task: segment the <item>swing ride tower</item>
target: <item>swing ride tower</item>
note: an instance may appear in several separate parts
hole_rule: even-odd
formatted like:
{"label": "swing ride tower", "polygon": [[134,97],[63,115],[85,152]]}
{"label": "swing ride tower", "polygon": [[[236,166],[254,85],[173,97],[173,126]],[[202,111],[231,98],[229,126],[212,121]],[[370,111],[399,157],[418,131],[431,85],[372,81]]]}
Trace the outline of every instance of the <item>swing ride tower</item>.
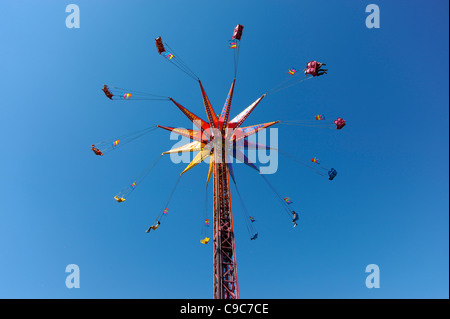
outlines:
{"label": "swing ride tower", "polygon": [[[233,219],[230,190],[230,177],[235,185],[234,175],[232,167],[233,157],[243,162],[259,172],[258,168],[248,160],[238,145],[245,145],[244,139],[279,122],[277,121],[244,127],[240,127],[266,94],[262,95],[234,118],[229,120],[231,105],[236,79],[234,77],[220,116],[216,114],[200,80],[198,80],[207,117],[207,121],[202,119],[171,98],[170,99],[189,119],[196,128],[188,129],[160,126],[159,127],[174,133],[190,138],[192,142],[163,153],[163,154],[187,152],[198,152],[190,163],[180,175],[185,173],[208,158],[210,159],[207,185],[213,174],[214,201],[213,210],[214,221],[213,225],[213,254],[214,260],[213,288],[214,299],[238,299],[239,295]],[[206,237],[201,243],[206,245],[210,239]]]}

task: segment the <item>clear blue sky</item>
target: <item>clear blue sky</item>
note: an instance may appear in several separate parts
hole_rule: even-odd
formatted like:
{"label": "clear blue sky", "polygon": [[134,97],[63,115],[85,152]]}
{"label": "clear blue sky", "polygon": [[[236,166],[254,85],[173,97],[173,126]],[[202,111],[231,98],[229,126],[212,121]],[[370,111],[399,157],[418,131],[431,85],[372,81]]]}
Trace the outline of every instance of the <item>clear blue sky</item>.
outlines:
{"label": "clear blue sky", "polygon": [[[233,59],[227,44],[236,23],[244,24],[238,75],[231,117],[235,115],[268,89],[285,78],[288,67],[302,68],[311,59],[326,62],[330,73],[265,98],[245,123],[252,124],[285,119],[305,119],[321,112],[330,117],[342,116],[349,123],[342,131],[279,125],[280,147],[302,158],[319,157],[325,165],[337,168],[339,175],[331,182],[280,155],[278,173],[267,177],[282,195],[291,196],[300,215],[300,227],[293,229],[275,196],[256,173],[242,164],[235,164],[235,175],[249,212],[256,217],[259,239],[250,242],[236,195],[232,190],[239,280],[241,298],[448,298],[449,278],[449,139],[449,83],[448,1],[375,1],[381,12],[381,29],[368,29],[365,25],[367,1],[76,1],[81,13],[80,29],[67,29],[65,7],[71,1],[5,1],[0,2],[0,132],[3,145],[0,160],[0,298],[212,298],[212,245],[200,245],[207,166],[203,163],[184,175],[170,205],[170,213],[158,231],[147,235],[145,231],[159,213],[184,164],[176,165],[165,157],[125,203],[118,204],[111,198],[145,168],[156,156],[174,145],[166,131],[159,130],[102,158],[92,154],[90,144],[155,124],[189,127],[189,121],[169,102],[110,102],[100,90],[103,83],[173,97],[206,120],[198,85],[158,55],[153,41],[160,34],[200,77],[218,114],[224,102],[233,76]],[[81,289],[65,288],[66,265],[74,263],[81,268]],[[381,267],[380,289],[365,288],[365,267],[373,263]]]}

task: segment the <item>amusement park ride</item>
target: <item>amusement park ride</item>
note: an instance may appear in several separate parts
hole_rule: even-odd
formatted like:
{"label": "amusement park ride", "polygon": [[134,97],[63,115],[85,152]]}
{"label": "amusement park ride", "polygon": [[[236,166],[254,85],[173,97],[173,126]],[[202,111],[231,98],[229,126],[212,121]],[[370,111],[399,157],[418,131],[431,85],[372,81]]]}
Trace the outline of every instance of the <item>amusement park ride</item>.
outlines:
{"label": "amusement park ride", "polygon": [[[213,175],[214,212],[213,217],[213,238],[214,274],[213,279],[215,299],[236,299],[240,298],[239,291],[232,206],[230,192],[230,178],[235,185],[232,163],[233,158],[237,159],[259,172],[259,168],[247,158],[243,151],[245,149],[274,149],[268,146],[252,142],[246,138],[281,121],[276,121],[244,127],[240,127],[264,97],[277,91],[320,75],[326,74],[326,70],[320,68],[325,64],[314,61],[309,62],[303,74],[312,76],[299,80],[294,77],[297,70],[289,69],[290,78],[276,86],[261,96],[234,118],[230,120],[230,112],[235,85],[240,43],[244,25],[237,25],[234,30],[232,38],[229,42],[230,49],[234,49],[235,75],[221,114],[217,116],[199,78],[159,36],[156,40],[156,46],[159,54],[189,76],[198,82],[200,88],[207,117],[205,121],[171,98],[113,87],[105,85],[103,89],[106,96],[112,100],[164,100],[173,102],[189,119],[197,129],[187,129],[163,126],[151,127],[120,138],[109,141],[105,141],[92,145],[92,149],[96,155],[101,155],[152,131],[158,127],[189,138],[192,142],[165,152],[161,155],[174,153],[189,152],[199,152],[180,176],[209,157],[209,168],[207,180],[207,185]],[[118,203],[125,201],[127,197],[141,181],[138,179],[114,197]],[[320,175],[327,176],[331,181],[338,173],[333,169],[310,167]],[[296,226],[297,214],[289,207],[290,199],[286,197],[282,201]],[[168,207],[157,218],[154,225],[148,228],[147,232],[158,229],[161,223],[161,218],[167,214]],[[341,129],[346,124],[342,118],[338,118],[334,123],[337,129]],[[320,127],[332,128],[333,124],[322,124],[325,122],[318,122]],[[326,118],[322,115],[316,115],[315,121],[322,121]],[[201,244],[208,244],[209,238],[201,239]],[[318,167],[318,160],[315,156],[311,161]],[[293,125],[303,125],[303,123],[289,123]],[[251,239],[257,239],[256,232]],[[210,220],[204,220],[208,225]],[[249,216],[252,223],[253,218]],[[328,174],[323,173],[324,169]]]}

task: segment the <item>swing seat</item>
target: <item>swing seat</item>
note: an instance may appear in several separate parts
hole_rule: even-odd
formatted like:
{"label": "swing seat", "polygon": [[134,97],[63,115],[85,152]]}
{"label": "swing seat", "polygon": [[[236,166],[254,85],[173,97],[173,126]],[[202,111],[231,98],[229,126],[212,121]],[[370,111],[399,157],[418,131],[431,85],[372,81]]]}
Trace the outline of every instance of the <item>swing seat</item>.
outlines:
{"label": "swing seat", "polygon": [[210,238],[206,237],[205,238],[200,240],[201,243],[203,244],[207,244],[209,242]]}
{"label": "swing seat", "polygon": [[255,233],[250,239],[250,240],[254,240],[257,239],[258,235],[258,233]]}
{"label": "swing seat", "polygon": [[97,155],[102,156],[104,155],[100,150],[92,145],[92,147],[91,147],[93,152]]}
{"label": "swing seat", "polygon": [[122,197],[118,198],[120,197],[116,196],[113,198],[118,202],[120,203],[121,202],[125,201],[126,199]]}

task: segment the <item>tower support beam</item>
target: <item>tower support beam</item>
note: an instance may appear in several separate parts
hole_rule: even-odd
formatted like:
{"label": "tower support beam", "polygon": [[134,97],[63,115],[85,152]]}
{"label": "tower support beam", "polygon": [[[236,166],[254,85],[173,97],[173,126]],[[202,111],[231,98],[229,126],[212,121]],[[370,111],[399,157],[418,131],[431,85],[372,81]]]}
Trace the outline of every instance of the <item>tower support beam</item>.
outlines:
{"label": "tower support beam", "polygon": [[219,156],[222,158],[215,158],[214,165],[214,299],[239,299],[239,292],[235,246],[233,220],[230,191],[228,166],[224,159],[225,150],[222,150],[222,154],[215,152],[215,156]]}

